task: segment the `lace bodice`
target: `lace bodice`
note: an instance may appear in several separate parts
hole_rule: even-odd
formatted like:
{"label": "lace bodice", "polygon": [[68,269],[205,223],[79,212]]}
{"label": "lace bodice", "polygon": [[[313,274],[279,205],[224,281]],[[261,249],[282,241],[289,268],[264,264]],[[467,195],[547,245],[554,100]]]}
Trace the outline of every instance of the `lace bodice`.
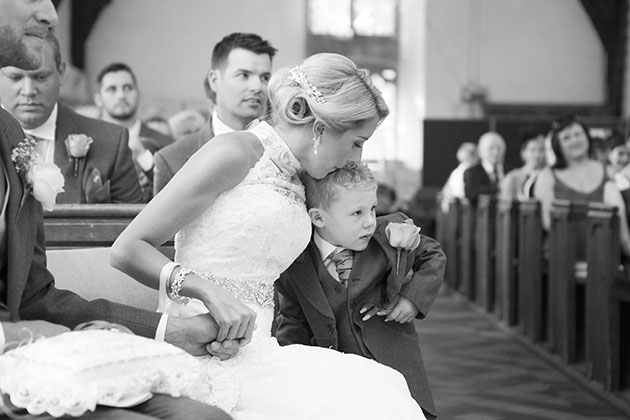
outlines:
{"label": "lace bodice", "polygon": [[175,260],[184,266],[202,274],[213,277],[236,297],[246,302],[252,302],[264,307],[273,307],[273,283],[307,246],[311,233],[310,221],[306,211],[304,189],[297,175],[301,166],[288,147],[271,126],[262,121],[250,131],[258,137],[264,148],[262,157],[237,186],[220,194],[209,208],[204,211],[197,219],[186,226],[176,235],[175,242],[176,253]]}

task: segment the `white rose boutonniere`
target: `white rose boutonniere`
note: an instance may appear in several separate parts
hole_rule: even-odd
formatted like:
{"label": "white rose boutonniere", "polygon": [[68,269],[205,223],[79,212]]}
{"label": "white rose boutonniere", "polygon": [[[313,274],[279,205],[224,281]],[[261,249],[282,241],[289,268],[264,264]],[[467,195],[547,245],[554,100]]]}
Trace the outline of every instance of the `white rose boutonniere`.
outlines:
{"label": "white rose boutonniere", "polygon": [[65,139],[65,144],[69,155],[69,159],[74,159],[74,176],[77,177],[78,169],[79,159],[84,158],[87,154],[89,150],[90,146],[93,142],[92,138],[84,134],[71,134]]}
{"label": "white rose boutonniere", "polygon": [[415,226],[412,219],[408,219],[403,223],[398,223],[390,222],[385,229],[386,235],[391,246],[397,248],[396,274],[398,274],[400,261],[401,250],[409,251],[413,250],[419,246],[420,242],[420,237],[419,233],[422,228]]}
{"label": "white rose boutonniere", "polygon": [[14,163],[17,173],[26,178],[28,191],[41,203],[44,210],[51,211],[53,210],[57,193],[64,192],[63,188],[65,181],[60,169],[53,163],[48,163],[40,162],[34,148],[37,141],[29,139],[25,139],[12,150],[11,159]]}

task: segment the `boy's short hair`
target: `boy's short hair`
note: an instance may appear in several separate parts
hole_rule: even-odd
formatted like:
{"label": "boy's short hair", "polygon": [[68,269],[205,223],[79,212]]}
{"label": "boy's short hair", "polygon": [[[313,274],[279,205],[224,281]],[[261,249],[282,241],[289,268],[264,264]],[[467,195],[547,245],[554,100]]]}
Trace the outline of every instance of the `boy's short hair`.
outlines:
{"label": "boy's short hair", "polygon": [[371,171],[368,166],[360,162],[354,162],[350,161],[345,166],[330,173],[321,179],[316,179],[306,174],[303,177],[306,193],[306,202],[307,210],[316,207],[328,208],[331,203],[338,195],[340,186],[350,190],[369,190],[377,188],[377,183]]}

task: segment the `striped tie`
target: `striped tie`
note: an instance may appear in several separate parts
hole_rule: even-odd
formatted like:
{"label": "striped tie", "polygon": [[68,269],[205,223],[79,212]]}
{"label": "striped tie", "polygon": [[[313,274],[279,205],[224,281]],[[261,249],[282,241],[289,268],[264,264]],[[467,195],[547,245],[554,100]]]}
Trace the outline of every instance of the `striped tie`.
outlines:
{"label": "striped tie", "polygon": [[352,250],[347,249],[343,249],[339,247],[331,256],[330,258],[335,264],[339,279],[342,285],[346,286],[352,269],[354,255]]}
{"label": "striped tie", "polygon": [[30,139],[36,141],[35,151],[39,156],[41,162],[46,162],[50,163],[52,162],[48,155],[48,151],[52,140],[50,140],[40,137],[27,133],[25,133],[25,136]]}

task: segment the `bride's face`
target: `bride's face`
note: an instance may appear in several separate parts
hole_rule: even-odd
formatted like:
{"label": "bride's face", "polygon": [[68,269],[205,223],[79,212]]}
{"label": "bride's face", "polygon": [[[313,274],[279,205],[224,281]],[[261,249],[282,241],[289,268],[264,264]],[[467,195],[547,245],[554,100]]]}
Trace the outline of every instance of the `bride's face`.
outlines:
{"label": "bride's face", "polygon": [[336,134],[325,128],[321,136],[321,141],[316,154],[310,153],[302,163],[302,165],[306,172],[314,178],[320,179],[337,169],[344,167],[348,161],[357,161],[361,160],[362,150],[363,145],[373,134],[378,124],[378,118],[373,118],[356,129],[352,129],[340,134]]}

